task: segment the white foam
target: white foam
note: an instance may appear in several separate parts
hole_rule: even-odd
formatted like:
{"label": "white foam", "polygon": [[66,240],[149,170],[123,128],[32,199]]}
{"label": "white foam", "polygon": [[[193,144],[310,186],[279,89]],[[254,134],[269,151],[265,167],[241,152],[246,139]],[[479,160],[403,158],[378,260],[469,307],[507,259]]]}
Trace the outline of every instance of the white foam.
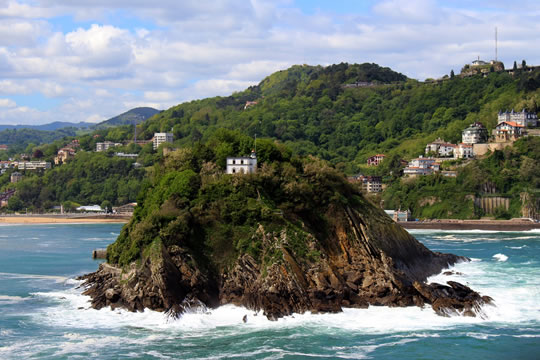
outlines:
{"label": "white foam", "polygon": [[27,300],[28,299],[27,297],[15,296],[4,295],[0,295],[0,302],[6,303],[13,303]]}
{"label": "white foam", "polygon": [[58,283],[61,282],[65,282],[69,279],[67,277],[48,275],[29,274],[9,273],[0,272],[0,277],[15,279],[36,279],[49,280],[53,280]]}
{"label": "white foam", "polygon": [[493,258],[497,259],[497,261],[502,262],[506,262],[508,260],[508,256],[505,255],[501,253],[498,253],[494,255],[493,254]]}

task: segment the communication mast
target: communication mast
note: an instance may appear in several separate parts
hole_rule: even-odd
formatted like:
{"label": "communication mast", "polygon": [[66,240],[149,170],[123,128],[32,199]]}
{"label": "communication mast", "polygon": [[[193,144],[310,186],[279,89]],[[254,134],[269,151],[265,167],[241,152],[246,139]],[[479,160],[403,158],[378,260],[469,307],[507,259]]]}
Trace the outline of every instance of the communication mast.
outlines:
{"label": "communication mast", "polygon": [[497,27],[495,27],[495,61],[499,60],[498,59],[498,40]]}

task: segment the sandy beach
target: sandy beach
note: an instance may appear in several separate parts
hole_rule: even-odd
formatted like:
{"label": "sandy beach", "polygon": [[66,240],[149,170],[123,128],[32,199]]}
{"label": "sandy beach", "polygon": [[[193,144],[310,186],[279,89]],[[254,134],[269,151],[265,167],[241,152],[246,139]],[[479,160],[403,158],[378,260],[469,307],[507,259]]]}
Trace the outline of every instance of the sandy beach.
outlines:
{"label": "sandy beach", "polygon": [[8,215],[0,216],[0,224],[33,224],[70,223],[127,223],[131,216],[109,215],[55,215],[51,214],[49,215]]}
{"label": "sandy beach", "polygon": [[420,221],[398,222],[402,226],[407,229],[429,229],[452,230],[479,230],[502,231],[524,231],[536,229],[540,229],[540,223],[536,223],[528,220],[517,219],[509,220],[466,220],[444,219],[440,219],[438,220]]}

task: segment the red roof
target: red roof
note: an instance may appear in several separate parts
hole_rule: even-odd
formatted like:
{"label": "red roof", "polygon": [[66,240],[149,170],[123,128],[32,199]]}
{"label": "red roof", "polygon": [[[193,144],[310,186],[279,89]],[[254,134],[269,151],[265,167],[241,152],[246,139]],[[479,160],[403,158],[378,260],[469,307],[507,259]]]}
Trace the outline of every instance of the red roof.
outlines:
{"label": "red roof", "polygon": [[519,127],[524,128],[524,126],[516,123],[516,122],[505,121],[500,123],[497,126],[497,127],[502,124],[507,123],[505,124],[509,125],[513,127]]}

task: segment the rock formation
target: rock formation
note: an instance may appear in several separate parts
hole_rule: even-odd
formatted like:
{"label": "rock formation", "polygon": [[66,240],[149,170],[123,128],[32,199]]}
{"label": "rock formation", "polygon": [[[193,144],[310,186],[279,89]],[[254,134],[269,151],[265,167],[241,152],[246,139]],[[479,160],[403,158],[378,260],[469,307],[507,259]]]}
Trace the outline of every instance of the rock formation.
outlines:
{"label": "rock formation", "polygon": [[125,308],[132,311],[141,311],[146,308],[178,315],[195,306],[215,307],[221,304],[236,304],[255,310],[263,310],[265,315],[271,319],[302,312],[338,312],[344,307],[366,308],[370,305],[395,306],[423,306],[430,303],[437,314],[447,316],[454,313],[474,317],[481,306],[492,301],[489,297],[480,295],[464,285],[449,280],[448,285],[425,284],[426,278],[459,261],[468,260],[454,255],[431,252],[399,226],[381,214],[373,214],[377,221],[370,224],[365,223],[357,212],[350,208],[340,210],[333,208],[330,215],[335,219],[324,242],[317,241],[314,236],[306,240],[311,252],[321,255],[315,258],[297,258],[291,249],[290,234],[285,231],[268,231],[260,224],[254,235],[263,243],[262,255],[279,254],[282,260],[264,265],[248,254],[241,255],[230,269],[219,274],[205,273],[186,249],[176,245],[167,247],[160,245],[139,264],[134,263],[126,270],[103,263],[97,272],[81,277],[87,282],[84,294],[92,296],[92,306],[99,309],[108,306]]}
{"label": "rock formation", "polygon": [[188,309],[199,306],[214,307],[224,304],[237,304],[253,310],[261,310],[271,319],[302,312],[339,312],[343,307],[394,306],[423,306],[429,303],[438,314],[447,316],[452,313],[473,316],[481,306],[492,301],[465,286],[451,281],[446,285],[424,283],[428,277],[465,258],[430,251],[378,208],[364,199],[359,191],[326,163],[314,158],[276,162],[272,165],[264,164],[257,174],[243,175],[221,175],[215,172],[215,164],[179,171],[180,157],[192,159],[184,151],[168,162],[173,169],[157,172],[153,187],[148,189],[131,222],[125,226],[116,242],[108,247],[108,263],[102,264],[96,272],[82,277],[86,294],[91,296],[93,308],[122,307],[132,311],[140,311],[147,308],[178,316]]}

